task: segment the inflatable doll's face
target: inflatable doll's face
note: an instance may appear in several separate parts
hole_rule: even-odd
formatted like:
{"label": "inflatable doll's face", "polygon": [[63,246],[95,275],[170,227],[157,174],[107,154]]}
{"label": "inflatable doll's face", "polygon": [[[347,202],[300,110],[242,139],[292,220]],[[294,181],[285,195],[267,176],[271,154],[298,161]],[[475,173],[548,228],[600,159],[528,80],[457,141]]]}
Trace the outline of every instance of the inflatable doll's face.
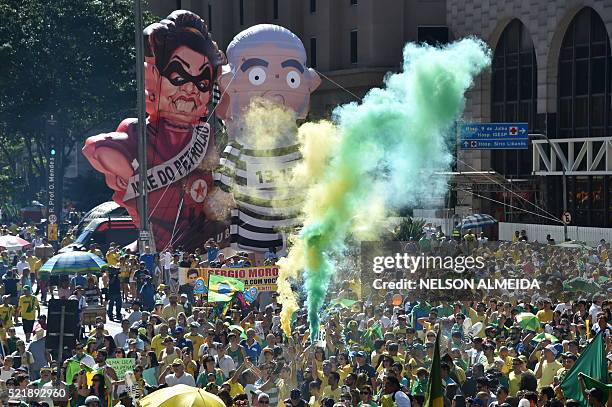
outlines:
{"label": "inflatable doll's face", "polygon": [[320,78],[313,69],[304,66],[301,60],[304,56],[296,50],[280,47],[275,44],[262,44],[264,45],[253,46],[241,53],[234,61],[230,61],[235,71],[235,77],[231,81],[231,74],[224,73],[220,82],[221,90],[226,92],[225,97],[229,98],[227,118],[237,114],[248,107],[252,98],[257,97],[262,97],[282,105],[296,112],[298,118],[305,118],[309,110],[310,94],[320,85]]}
{"label": "inflatable doll's face", "polygon": [[[147,110],[149,114],[167,119],[172,122],[185,123],[197,123],[201,117],[207,114],[207,104],[210,98],[214,79],[214,69],[207,57],[185,46],[180,46],[173,53],[167,65],[162,72],[158,72],[154,64],[146,63]],[[154,83],[159,92],[150,91]]]}

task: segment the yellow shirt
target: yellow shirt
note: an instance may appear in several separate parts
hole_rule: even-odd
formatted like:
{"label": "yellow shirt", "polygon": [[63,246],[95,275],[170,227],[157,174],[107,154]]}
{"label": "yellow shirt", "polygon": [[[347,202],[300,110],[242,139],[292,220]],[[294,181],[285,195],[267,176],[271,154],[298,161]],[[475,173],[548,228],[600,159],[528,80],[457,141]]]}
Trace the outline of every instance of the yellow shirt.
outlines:
{"label": "yellow shirt", "polygon": [[284,400],[290,398],[290,396],[291,390],[296,386],[293,386],[287,381],[281,378],[282,379],[279,379],[277,383],[278,393],[278,407],[284,407]]}
{"label": "yellow shirt", "polygon": [[319,379],[320,378],[322,378],[324,376],[323,373],[322,365],[323,361],[315,360],[315,364],[317,371]]}
{"label": "yellow shirt", "polygon": [[168,319],[172,317],[177,318],[179,313],[183,313],[185,312],[183,306],[177,303],[178,304],[174,307],[173,307],[169,304],[164,307],[162,311],[162,318],[163,318],[167,321]]}
{"label": "yellow shirt", "polygon": [[230,390],[229,391],[230,395],[232,398],[239,394],[241,394],[245,392],[244,388],[241,384],[237,382],[227,381],[226,383],[230,386]]}
{"label": "yellow shirt", "polygon": [[538,382],[538,390],[546,386],[549,386],[553,384],[554,378],[559,370],[563,367],[562,364],[555,360],[551,364],[546,361],[542,361],[543,365],[541,371],[542,371],[542,375]]}
{"label": "yellow shirt", "polygon": [[115,267],[117,266],[119,259],[120,255],[116,252],[112,251],[113,252],[108,252],[106,256],[106,260],[109,265]]}
{"label": "yellow shirt", "polygon": [[23,319],[28,320],[36,320],[36,314],[38,306],[38,301],[36,297],[32,295],[22,295],[19,299],[19,311]]}
{"label": "yellow shirt", "polygon": [[197,367],[196,363],[192,360],[190,362],[185,365],[185,371],[195,377],[196,377],[196,373]]}
{"label": "yellow shirt", "polygon": [[502,366],[501,373],[507,376],[512,369],[512,357],[508,355],[507,357],[506,355],[505,361],[500,355],[500,358],[504,361],[504,365]]}
{"label": "yellow shirt", "polygon": [[165,346],[163,345],[163,341],[167,335],[165,336],[161,336],[161,334],[158,334],[153,337],[150,344],[151,348],[155,353],[158,357],[160,355],[161,351],[165,349]]}
{"label": "yellow shirt", "polygon": [[543,323],[548,323],[552,322],[553,318],[553,310],[547,310],[549,311],[543,310],[539,310],[536,315],[542,324]]}
{"label": "yellow shirt", "polygon": [[[345,378],[347,377],[349,373],[351,373],[353,369],[351,365],[347,365],[342,367],[340,366],[339,365],[336,371],[340,376],[340,382],[343,383]],[[289,397],[290,396],[286,397],[289,398]]]}
{"label": "yellow shirt", "polygon": [[201,346],[201,345],[205,343],[205,339],[202,335],[198,334],[194,334],[188,333],[190,334],[185,335],[185,338],[190,340],[192,341],[193,349],[193,355],[192,357],[194,360],[198,358],[198,353]]}
{"label": "yellow shirt", "polygon": [[509,396],[515,396],[516,394],[520,389],[520,385],[521,375],[517,374],[513,371],[512,370],[509,374]]}
{"label": "yellow shirt", "polygon": [[163,362],[164,369],[167,366],[171,365],[175,359],[179,358],[180,360],[181,356],[181,353],[179,348],[175,347],[173,352],[170,354],[168,354],[165,348],[164,346],[164,350],[161,351],[158,358],[160,365]]}
{"label": "yellow shirt", "polygon": [[130,270],[129,265],[125,264],[119,266],[120,270],[119,275],[120,278],[129,278],[130,274]]}
{"label": "yellow shirt", "polygon": [[406,365],[405,363],[404,370],[404,375],[414,380],[417,378],[416,373],[419,367],[426,367],[424,366],[428,364],[423,360],[422,362],[417,361],[415,358],[410,358],[410,359]]}
{"label": "yellow shirt", "polygon": [[459,384],[462,385],[464,384],[467,378],[464,369],[456,365],[455,364],[454,368],[458,381],[459,379]]}
{"label": "yellow shirt", "polygon": [[26,260],[29,265],[30,271],[32,272],[36,272],[41,266],[41,261],[35,256],[28,256],[26,259]]}
{"label": "yellow shirt", "polygon": [[13,326],[13,318],[15,314],[15,310],[14,306],[10,305],[0,305],[0,318],[3,322],[4,324],[4,328],[8,329],[9,328]]}
{"label": "yellow shirt", "polygon": [[322,394],[323,398],[327,397],[332,399],[336,401],[340,400],[341,392],[341,387],[339,386],[334,390],[331,389],[331,386],[327,385],[329,386],[324,387],[322,391]]}

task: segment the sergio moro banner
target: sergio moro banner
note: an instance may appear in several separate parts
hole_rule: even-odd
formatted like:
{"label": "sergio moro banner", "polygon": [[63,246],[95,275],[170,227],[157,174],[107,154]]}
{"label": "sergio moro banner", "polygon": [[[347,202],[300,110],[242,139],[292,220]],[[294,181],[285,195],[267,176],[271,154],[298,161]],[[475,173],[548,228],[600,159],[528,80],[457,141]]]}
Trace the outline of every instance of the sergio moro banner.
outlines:
{"label": "sergio moro banner", "polygon": [[256,287],[258,292],[267,292],[276,291],[277,287],[278,270],[278,266],[262,266],[258,267],[234,268],[179,268],[179,284],[182,285],[188,284],[195,285],[195,281],[200,277],[206,282],[208,282],[208,278],[211,274],[236,278],[244,281],[245,289]]}

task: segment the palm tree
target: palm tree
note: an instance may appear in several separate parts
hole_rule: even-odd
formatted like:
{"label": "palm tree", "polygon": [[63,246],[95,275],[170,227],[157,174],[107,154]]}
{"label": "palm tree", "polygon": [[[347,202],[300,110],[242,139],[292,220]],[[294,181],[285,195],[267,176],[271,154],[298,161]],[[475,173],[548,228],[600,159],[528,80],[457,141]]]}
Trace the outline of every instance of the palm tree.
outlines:
{"label": "palm tree", "polygon": [[392,236],[392,240],[399,241],[418,241],[424,234],[423,228],[426,222],[424,220],[420,219],[413,220],[413,219],[409,217],[402,220],[399,224],[394,230]]}

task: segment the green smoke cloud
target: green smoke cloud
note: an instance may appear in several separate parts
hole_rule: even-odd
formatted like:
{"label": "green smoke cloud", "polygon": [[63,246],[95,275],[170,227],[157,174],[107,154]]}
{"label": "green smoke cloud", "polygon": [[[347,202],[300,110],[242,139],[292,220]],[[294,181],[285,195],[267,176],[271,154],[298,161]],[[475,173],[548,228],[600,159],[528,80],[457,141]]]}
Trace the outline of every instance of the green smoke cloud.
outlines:
{"label": "green smoke cloud", "polygon": [[[332,150],[326,149],[327,158],[322,161],[308,155],[318,154],[318,149],[308,145],[308,131],[321,131],[315,126],[300,129],[306,144],[303,153],[305,162],[321,162],[325,169],[317,168],[318,178],[314,176],[308,189],[304,210],[305,222],[294,247],[281,265],[281,279],[283,269],[299,267],[304,271],[311,339],[316,336],[320,325],[319,315],[334,269],[330,256],[341,252],[348,236],[376,236],[376,227],[389,210],[418,203],[421,198],[443,197],[447,190],[447,181],[433,173],[448,170],[452,162],[452,155],[447,146],[449,137],[454,139],[451,129],[464,108],[466,91],[472,84],[475,77],[490,64],[490,51],[481,40],[465,39],[440,48],[410,44],[405,46],[402,72],[387,75],[384,87],[370,90],[361,102],[340,106],[333,111],[334,131],[329,134]],[[319,133],[312,140],[322,140]]]}

